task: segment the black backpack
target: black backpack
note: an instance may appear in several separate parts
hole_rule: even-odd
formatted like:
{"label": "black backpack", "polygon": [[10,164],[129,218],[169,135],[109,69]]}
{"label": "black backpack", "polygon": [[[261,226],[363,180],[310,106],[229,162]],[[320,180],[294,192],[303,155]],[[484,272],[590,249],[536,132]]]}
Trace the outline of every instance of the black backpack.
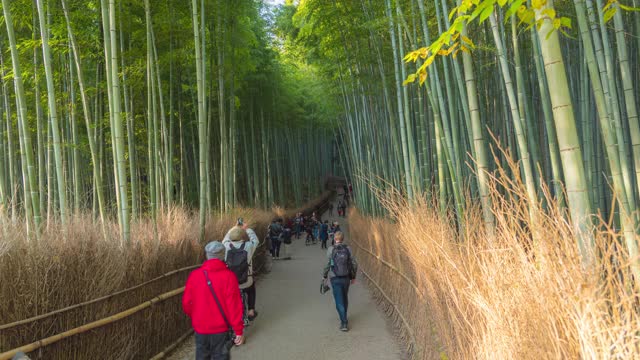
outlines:
{"label": "black backpack", "polygon": [[277,224],[271,224],[269,227],[269,235],[272,239],[274,238],[278,238],[282,232],[282,227]]}
{"label": "black backpack", "polygon": [[333,273],[338,277],[342,277],[351,276],[351,254],[349,248],[345,245],[336,245],[333,249],[331,258],[331,262]]}
{"label": "black backpack", "polygon": [[248,252],[244,250],[245,246],[244,242],[239,248],[235,248],[231,242],[230,248],[227,252],[226,258],[226,262],[228,267],[236,276],[239,284],[243,284],[247,282],[249,275],[249,269]]}
{"label": "black backpack", "polygon": [[293,242],[291,241],[292,235],[291,231],[289,228],[285,228],[282,233],[282,238],[284,243],[286,244],[290,244]]}

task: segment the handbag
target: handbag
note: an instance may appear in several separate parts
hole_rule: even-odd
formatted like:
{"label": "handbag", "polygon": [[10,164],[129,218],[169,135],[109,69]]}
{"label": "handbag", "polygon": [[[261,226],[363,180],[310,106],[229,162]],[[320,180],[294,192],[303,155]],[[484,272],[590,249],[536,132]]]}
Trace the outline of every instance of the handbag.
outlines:
{"label": "handbag", "polygon": [[234,345],[234,341],[236,336],[230,323],[223,309],[214,289],[213,290],[212,284],[209,278],[206,270],[203,270],[206,281],[209,288],[212,294],[220,312],[228,328],[227,333],[227,337],[225,343],[225,349],[230,350]]}
{"label": "handbag", "polygon": [[324,294],[330,290],[329,281],[327,278],[323,278],[321,282],[320,289],[320,293],[323,294]]}

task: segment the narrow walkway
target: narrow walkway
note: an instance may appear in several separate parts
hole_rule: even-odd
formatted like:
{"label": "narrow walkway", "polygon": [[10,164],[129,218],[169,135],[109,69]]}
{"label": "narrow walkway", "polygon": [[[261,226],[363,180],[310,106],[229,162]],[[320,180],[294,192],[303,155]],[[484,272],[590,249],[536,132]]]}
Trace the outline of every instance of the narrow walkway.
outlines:
{"label": "narrow walkway", "polygon": [[[339,321],[331,292],[320,295],[319,290],[322,269],[326,262],[326,252],[320,249],[320,245],[305,246],[303,238],[293,241],[293,260],[285,261],[274,261],[272,272],[261,278],[257,285],[257,308],[259,315],[253,324],[246,330],[247,340],[246,344],[233,349],[232,359],[269,360],[306,359],[319,360],[343,358],[355,360],[388,360],[405,358],[389,329],[388,325],[360,278],[357,283],[350,288],[349,320],[351,331],[344,333],[338,331]],[[192,337],[168,359],[177,360],[195,359],[195,344]],[[349,237],[345,219],[329,216],[330,221],[339,221],[348,241]],[[328,218],[326,213],[323,220]]]}

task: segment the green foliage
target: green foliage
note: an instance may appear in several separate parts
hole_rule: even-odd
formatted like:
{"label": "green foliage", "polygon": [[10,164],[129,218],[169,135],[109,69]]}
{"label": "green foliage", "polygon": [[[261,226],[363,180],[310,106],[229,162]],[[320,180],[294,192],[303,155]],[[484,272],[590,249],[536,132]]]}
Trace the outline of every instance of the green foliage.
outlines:
{"label": "green foliage", "polygon": [[[516,14],[522,24],[526,24],[528,29],[534,26],[540,28],[544,19],[551,19],[553,26],[553,31],[558,30],[566,34],[565,29],[571,29],[571,18],[558,16],[553,8],[545,8],[548,0],[533,0],[528,7],[525,0],[462,0],[459,6],[453,8],[449,14],[449,20],[454,19],[450,27],[440,34],[436,40],[427,46],[408,53],[403,60],[407,62],[415,62],[419,59],[424,60],[413,77],[409,77],[404,81],[405,85],[419,79],[422,86],[427,77],[427,68],[440,56],[451,56],[455,58],[460,51],[469,52],[476,47],[468,37],[460,36],[464,26],[476,22],[482,25],[497,8],[506,8],[505,20]],[[540,12],[544,16],[539,16],[536,21],[536,12]]]}

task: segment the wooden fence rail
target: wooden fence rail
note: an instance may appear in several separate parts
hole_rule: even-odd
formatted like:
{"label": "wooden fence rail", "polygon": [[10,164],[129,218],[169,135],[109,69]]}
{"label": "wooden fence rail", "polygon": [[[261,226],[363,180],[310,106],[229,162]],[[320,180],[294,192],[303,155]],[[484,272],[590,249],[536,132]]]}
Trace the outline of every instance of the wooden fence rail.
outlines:
{"label": "wooden fence rail", "polygon": [[132,291],[154,282],[179,273],[197,268],[202,264],[198,264],[174,270],[166,273],[160,276],[142,283],[126,289],[121,290],[117,292],[94,299],[67,307],[25,319],[6,324],[0,325],[0,330],[5,330],[20,325],[29,323],[56,315],[78,308],[103,301]]}
{"label": "wooden fence rail", "polygon": [[[400,310],[396,304],[387,294],[384,290],[364,269],[360,269],[360,272],[376,287],[379,292],[393,308],[395,312],[400,318],[408,333],[411,339],[411,345],[416,351],[416,353],[420,353],[420,348],[416,339],[414,330],[410,325],[406,317]],[[397,274],[408,283],[421,298],[424,297],[422,293],[413,281],[394,266],[380,257],[380,256],[365,248],[356,241],[351,239],[350,243],[356,245],[356,247],[362,250],[376,260],[390,269]]]}
{"label": "wooden fence rail", "polygon": [[[157,296],[141,304],[118,313],[109,316],[60,333],[7,351],[0,354],[0,360],[8,360],[20,352],[28,353],[76,335],[88,332],[88,331],[108,325],[131,316],[158,303],[182,294],[184,291],[184,286]],[[125,294],[149,284],[179,273],[197,268],[202,264],[197,264],[170,271],[162,275],[126,289],[94,299],[25,319],[1,325],[0,330],[4,330],[43,319],[79,308],[104,301],[111,298]],[[333,191],[326,191],[316,200],[314,205],[306,206],[296,210],[305,213],[309,213],[326,209],[334,193]],[[186,333],[168,348],[156,356],[161,358],[171,351],[190,334]],[[293,215],[294,211],[290,211],[286,215]]]}
{"label": "wooden fence rail", "polygon": [[145,309],[150,307],[155,304],[181,294],[184,292],[185,287],[181,287],[155,297],[152,299],[134,307],[119,313],[110,316],[55,335],[46,338],[8,351],[0,354],[0,360],[9,360],[19,352],[27,353],[57,342],[69,337],[79,334],[87,332],[87,331],[107,325],[128,317]]}

